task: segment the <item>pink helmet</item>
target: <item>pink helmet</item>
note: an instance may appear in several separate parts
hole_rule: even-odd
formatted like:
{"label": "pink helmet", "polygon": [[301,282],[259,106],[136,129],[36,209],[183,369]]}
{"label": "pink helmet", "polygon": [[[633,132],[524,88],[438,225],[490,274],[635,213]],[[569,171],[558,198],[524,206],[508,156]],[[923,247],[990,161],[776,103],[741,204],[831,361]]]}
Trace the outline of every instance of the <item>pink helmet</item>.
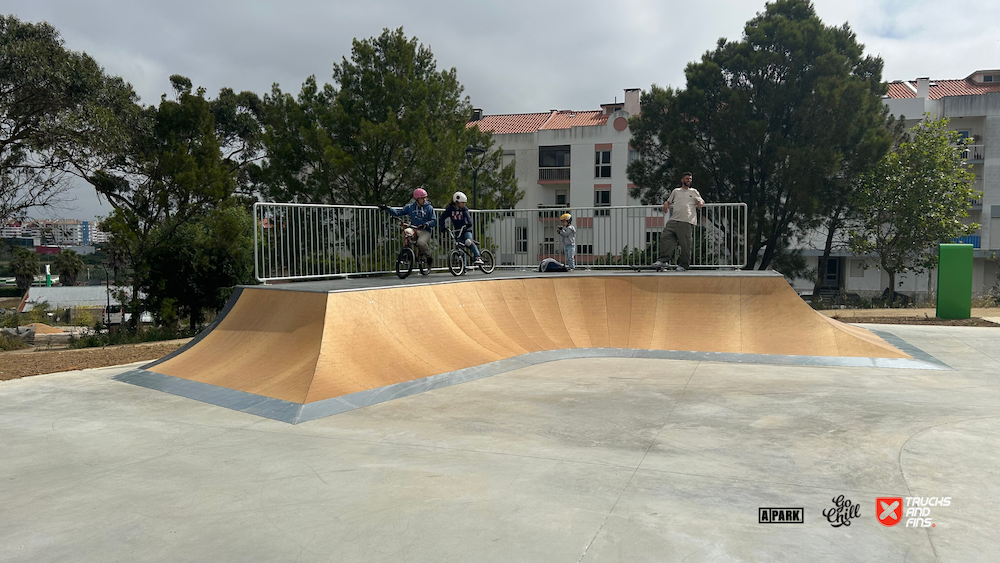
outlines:
{"label": "pink helmet", "polygon": [[418,188],[414,190],[413,194],[413,198],[416,199],[422,198],[426,198],[428,195],[427,191],[422,188]]}

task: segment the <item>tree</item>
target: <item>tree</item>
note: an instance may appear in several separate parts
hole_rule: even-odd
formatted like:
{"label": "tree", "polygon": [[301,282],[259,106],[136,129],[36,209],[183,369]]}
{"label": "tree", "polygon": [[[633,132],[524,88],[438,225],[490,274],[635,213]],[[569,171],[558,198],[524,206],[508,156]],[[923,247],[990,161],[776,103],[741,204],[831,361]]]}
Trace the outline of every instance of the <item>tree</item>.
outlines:
{"label": "tree", "polygon": [[297,98],[283,92],[277,84],[273,85],[271,93],[265,96],[262,103],[264,128],[262,143],[266,157],[255,171],[263,197],[282,202],[340,203],[334,185],[337,169],[333,159],[332,147],[338,137],[329,120],[335,104],[335,93],[332,86],[326,84],[321,90],[312,75],[305,81]]}
{"label": "tree", "polygon": [[188,316],[192,328],[200,326],[206,309],[221,310],[230,296],[233,286],[253,282],[253,244],[252,237],[253,219],[245,206],[234,200],[219,208],[182,225],[173,233],[170,245],[158,245],[150,260],[151,308],[165,324],[175,325],[179,317]]}
{"label": "tree", "polygon": [[109,77],[89,55],[66,50],[57,30],[47,23],[26,23],[13,16],[0,16],[0,221],[23,215],[28,209],[47,207],[60,203],[68,185],[71,159],[78,153],[87,151],[94,143],[117,136],[117,113],[135,102],[135,96],[130,86],[117,77]]}
{"label": "tree", "polygon": [[123,304],[127,299],[134,323],[143,311],[143,298],[149,306],[162,301],[156,276],[157,260],[175,244],[179,231],[217,209],[223,208],[232,201],[236,187],[233,169],[224,161],[211,105],[200,88],[192,94],[190,81],[181,76],[172,76],[176,100],[162,99],[158,107],[143,108],[138,118],[129,124],[127,152],[86,164],[102,166],[91,172],[81,167],[82,174],[115,209],[101,223],[101,228],[110,234],[108,253],[125,261],[131,292],[123,292]]}
{"label": "tree", "polygon": [[628,175],[637,187],[629,193],[647,203],[659,203],[685,170],[694,172],[697,185],[709,201],[748,203],[748,267],[767,268],[784,246],[780,241],[809,226],[823,205],[819,197],[835,178],[845,178],[871,151],[859,148],[882,127],[882,59],[863,56],[863,47],[848,26],[828,27],[821,22],[809,0],[777,0],[745,25],[742,41],[732,42],[720,39],[716,48],[685,68],[686,88],[682,90],[654,87],[642,96],[643,113],[630,119],[634,145],[641,158],[629,166]]}
{"label": "tree", "polygon": [[54,267],[60,279],[60,284],[64,286],[72,286],[76,284],[80,272],[84,270],[84,263],[81,258],[75,251],[66,249],[60,252],[56,257],[54,263]]}
{"label": "tree", "polygon": [[904,121],[888,115],[888,107],[882,109],[887,116],[884,120],[886,125],[881,135],[878,128],[865,128],[854,153],[847,159],[844,173],[828,179],[820,197],[820,212],[815,225],[821,232],[825,231],[823,251],[817,262],[811,303],[815,305],[819,302],[823,280],[834,245],[838,241],[841,246],[848,246],[849,242],[843,240],[842,236],[853,221],[859,218],[857,198],[865,177],[887,152],[891,146],[897,147],[902,138]]}
{"label": "tree", "polygon": [[351,59],[334,65],[332,75],[338,87],[327,85],[320,89],[311,76],[295,100],[276,86],[264,100],[266,161],[260,173],[267,197],[289,201],[346,204],[378,204],[405,201],[414,188],[422,187],[442,193],[453,191],[465,148],[467,120],[472,109],[454,70],[438,71],[430,48],[404,36],[402,28],[392,31],[385,29],[380,36],[353,42]]}
{"label": "tree", "polygon": [[927,115],[925,120],[911,130],[909,138],[895,150],[887,154],[873,170],[864,176],[857,201],[859,222],[852,236],[852,247],[855,252],[868,256],[888,275],[890,301],[894,301],[896,274],[907,272],[921,273],[937,264],[936,245],[975,232],[978,224],[966,224],[961,220],[967,217],[969,202],[977,196],[973,184],[975,175],[962,159],[962,149],[958,133],[947,129],[947,119],[932,119]]}
{"label": "tree", "polygon": [[[482,132],[476,126],[468,127],[466,146],[480,147],[486,149],[485,157],[476,157],[475,165],[482,161],[482,165],[476,180],[476,190],[478,194],[478,208],[483,209],[512,209],[525,195],[524,190],[519,189],[515,173],[515,165],[513,161],[503,166],[503,151],[496,148],[491,132]],[[467,159],[462,161],[459,172],[459,177],[455,188],[467,194],[470,207],[473,201],[473,181],[471,164]],[[453,192],[436,191],[432,189],[429,193],[433,201],[438,202],[443,206],[449,201]]]}
{"label": "tree", "polygon": [[39,274],[40,268],[39,260],[37,254],[22,247],[15,247],[13,259],[11,262],[10,267],[15,276],[16,284],[22,295],[28,291],[32,284],[35,276]]}

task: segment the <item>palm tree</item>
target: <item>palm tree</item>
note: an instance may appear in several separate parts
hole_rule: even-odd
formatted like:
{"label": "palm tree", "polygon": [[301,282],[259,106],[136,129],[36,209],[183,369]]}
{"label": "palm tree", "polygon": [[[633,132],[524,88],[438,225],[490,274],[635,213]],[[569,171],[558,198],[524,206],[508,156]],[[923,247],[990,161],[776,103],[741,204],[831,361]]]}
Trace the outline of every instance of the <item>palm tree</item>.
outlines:
{"label": "palm tree", "polygon": [[83,261],[75,251],[71,250],[63,250],[57,255],[54,263],[55,269],[60,278],[61,285],[66,286],[70,286],[75,285],[80,272],[85,268]]}
{"label": "palm tree", "polygon": [[34,277],[39,273],[40,265],[38,257],[36,253],[21,247],[15,247],[13,259],[10,264],[10,268],[14,272],[16,280],[16,284],[22,295],[27,292],[34,280]]}

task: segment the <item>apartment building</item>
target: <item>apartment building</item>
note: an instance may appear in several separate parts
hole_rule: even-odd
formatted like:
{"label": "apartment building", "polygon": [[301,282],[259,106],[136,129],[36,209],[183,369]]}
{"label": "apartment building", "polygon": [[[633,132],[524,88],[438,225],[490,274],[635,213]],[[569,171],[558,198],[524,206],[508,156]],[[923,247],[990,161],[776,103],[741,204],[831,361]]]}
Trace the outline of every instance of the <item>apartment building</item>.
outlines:
{"label": "apartment building", "polygon": [[34,241],[32,245],[22,244],[22,246],[40,246],[44,245],[64,247],[90,246],[92,229],[89,221],[85,221],[69,219],[60,219],[49,221],[12,221],[0,227],[0,238]]}
{"label": "apartment building", "polygon": [[603,104],[600,110],[551,110],[547,112],[521,114],[485,115],[477,109],[469,125],[494,134],[494,140],[504,151],[504,166],[513,159],[519,187],[527,193],[517,208],[532,208],[552,206],[617,206],[637,204],[628,194],[629,184],[625,171],[630,158],[634,158],[629,148],[630,133],[627,118],[639,113],[640,89],[627,89],[622,102]]}
{"label": "apartment building", "polygon": [[[601,110],[553,110],[538,113],[485,115],[477,108],[468,126],[492,132],[496,143],[503,151],[503,165],[515,162],[515,174],[519,186],[526,194],[516,207],[525,211],[499,221],[498,232],[491,235],[501,239],[510,238],[503,247],[516,249],[499,257],[502,264],[528,265],[550,256],[561,258],[562,246],[557,242],[556,227],[563,209],[574,212],[577,229],[577,264],[585,265],[608,253],[617,254],[624,248],[644,248],[649,239],[645,226],[658,228],[637,215],[629,219],[637,228],[617,233],[616,237],[602,236],[611,226],[623,219],[609,211],[586,211],[582,217],[576,208],[623,206],[639,204],[627,194],[630,186],[625,169],[636,153],[630,150],[628,118],[640,112],[640,89],[627,89],[622,100],[601,105]],[[542,210],[528,214],[529,209]]]}
{"label": "apartment building", "polygon": [[90,229],[89,222],[85,221],[68,219],[62,219],[49,222],[45,225],[50,235],[52,244],[61,246],[68,245],[90,245]]}
{"label": "apartment building", "polygon": [[[964,221],[981,225],[978,232],[961,240],[974,246],[973,293],[984,293],[995,283],[998,273],[997,262],[989,258],[1000,253],[1000,70],[977,70],[964,78],[940,80],[925,78],[895,81],[888,84],[888,91],[883,101],[893,116],[903,119],[908,128],[917,125],[928,114],[935,118],[948,118],[950,129],[958,132],[961,138],[968,139],[964,156],[976,175],[975,186],[979,194],[970,204],[969,215]],[[830,293],[845,292],[868,296],[880,293],[888,285],[888,276],[876,268],[863,268],[863,260],[843,250],[834,253],[824,274],[823,291]],[[937,271],[922,274],[897,276],[898,291],[912,295],[926,294],[935,291]],[[813,237],[803,244],[805,255],[816,264],[821,247],[820,237]],[[806,280],[794,280],[793,286],[801,290],[812,290],[812,283]]]}

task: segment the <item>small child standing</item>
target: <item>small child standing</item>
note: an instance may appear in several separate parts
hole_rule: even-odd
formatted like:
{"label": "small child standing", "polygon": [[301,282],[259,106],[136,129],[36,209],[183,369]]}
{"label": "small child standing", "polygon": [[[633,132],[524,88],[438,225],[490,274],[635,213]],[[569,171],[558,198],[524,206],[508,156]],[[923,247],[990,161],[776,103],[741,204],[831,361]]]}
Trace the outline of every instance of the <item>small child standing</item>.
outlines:
{"label": "small child standing", "polygon": [[566,213],[560,216],[560,225],[557,229],[557,233],[561,236],[564,247],[566,264],[568,270],[575,270],[575,255],[576,245],[575,241],[576,233],[576,227],[572,225],[572,214]]}

